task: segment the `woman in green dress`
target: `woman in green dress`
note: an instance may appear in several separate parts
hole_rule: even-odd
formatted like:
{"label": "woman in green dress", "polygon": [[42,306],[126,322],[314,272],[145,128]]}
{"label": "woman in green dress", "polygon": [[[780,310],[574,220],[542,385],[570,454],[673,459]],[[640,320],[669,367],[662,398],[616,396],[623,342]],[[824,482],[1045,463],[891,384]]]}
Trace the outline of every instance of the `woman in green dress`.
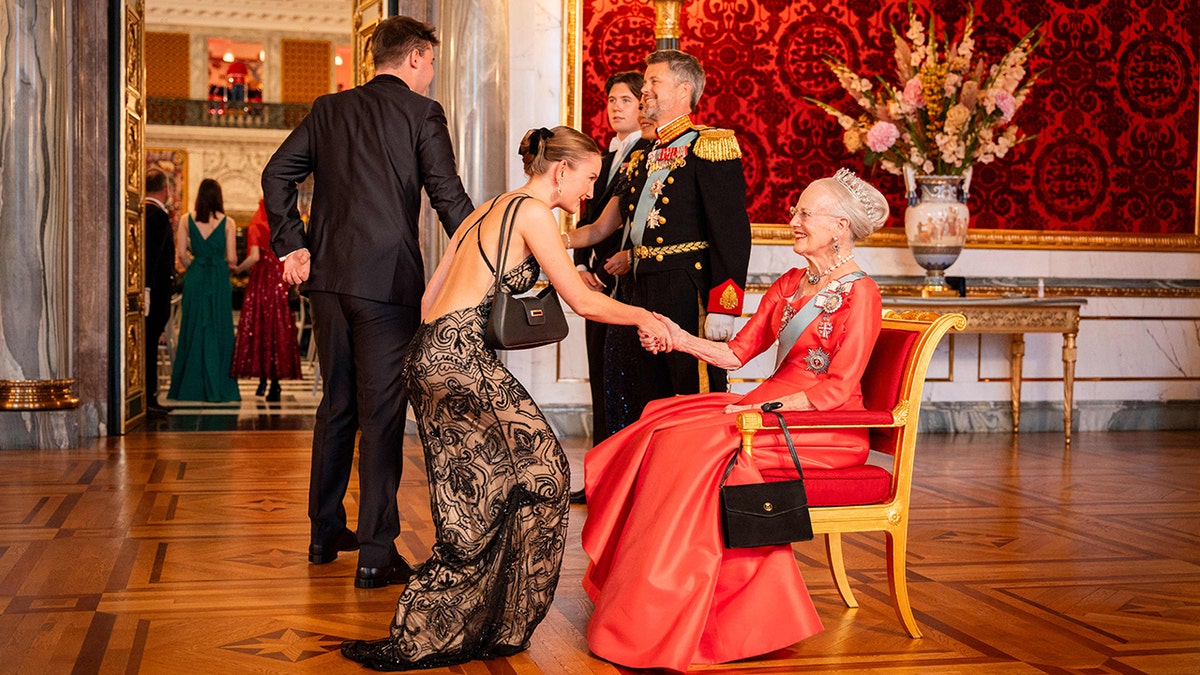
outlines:
{"label": "woman in green dress", "polygon": [[236,223],[224,213],[221,187],[214,179],[204,179],[199,186],[194,213],[179,221],[176,236],[176,257],[178,267],[184,270],[180,331],[172,369],[169,399],[193,401],[220,402],[241,401],[237,381],[230,376],[234,338],[230,268],[236,265]]}

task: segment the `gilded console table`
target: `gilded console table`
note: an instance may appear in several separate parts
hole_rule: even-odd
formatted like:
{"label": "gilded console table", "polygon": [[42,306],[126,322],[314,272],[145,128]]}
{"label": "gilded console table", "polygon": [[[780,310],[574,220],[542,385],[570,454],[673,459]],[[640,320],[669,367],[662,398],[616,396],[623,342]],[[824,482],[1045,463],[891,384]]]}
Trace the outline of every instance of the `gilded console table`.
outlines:
{"label": "gilded console table", "polygon": [[1062,351],[1064,392],[1064,427],[1066,444],[1070,444],[1073,415],[1073,395],[1075,364],[1077,355],[1076,342],[1081,308],[1088,301],[1084,298],[1067,297],[1045,298],[1015,297],[941,297],[883,296],[884,309],[929,311],[939,313],[957,312],[967,317],[967,325],[963,333],[1010,334],[1011,401],[1014,433],[1019,429],[1022,370],[1026,333],[1061,333],[1064,337]]}

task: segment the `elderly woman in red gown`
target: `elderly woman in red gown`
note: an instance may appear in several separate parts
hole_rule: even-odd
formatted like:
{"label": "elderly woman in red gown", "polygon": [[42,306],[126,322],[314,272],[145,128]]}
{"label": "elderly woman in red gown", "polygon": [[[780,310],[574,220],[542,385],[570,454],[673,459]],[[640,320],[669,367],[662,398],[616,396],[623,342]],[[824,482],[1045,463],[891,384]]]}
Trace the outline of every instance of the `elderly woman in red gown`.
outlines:
{"label": "elderly woman in red gown", "polygon": [[[779,341],[777,367],[773,375],[748,394],[703,394],[652,401],[638,421],[587,453],[585,468],[588,512],[582,543],[591,561],[583,583],[595,606],[587,631],[588,647],[598,656],[626,666],[686,671],[690,664],[724,663],[779,650],[823,629],[788,546],[724,549],[719,521],[718,482],[740,438],[735,428],[736,413],[779,401],[785,410],[863,410],[860,379],[882,324],[879,287],[854,262],[853,244],[885,224],[889,208],[883,194],[845,169],[807,186],[793,211],[794,250],[806,259],[807,267],[787,271],[768,289],[751,319],[729,343],[709,342],[682,331],[667,319],[674,347],[720,367],[734,370]],[[869,450],[865,429],[793,433],[803,467],[840,468],[864,464]],[[741,457],[728,484],[762,482],[760,471],[793,467],[785,444]],[[643,337],[644,347],[657,348],[652,338]]]}

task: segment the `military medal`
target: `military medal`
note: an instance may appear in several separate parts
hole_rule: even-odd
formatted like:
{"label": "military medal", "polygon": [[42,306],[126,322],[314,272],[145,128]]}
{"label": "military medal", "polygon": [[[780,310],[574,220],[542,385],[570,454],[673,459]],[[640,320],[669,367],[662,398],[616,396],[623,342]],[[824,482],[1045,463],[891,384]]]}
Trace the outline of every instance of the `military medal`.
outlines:
{"label": "military medal", "polygon": [[677,147],[661,147],[651,151],[647,160],[647,173],[653,173],[664,169],[673,170],[680,167],[685,166],[689,148],[685,146]]}
{"label": "military medal", "polygon": [[664,188],[664,183],[660,178],[652,183],[650,190],[651,194],[656,197],[661,196]]}

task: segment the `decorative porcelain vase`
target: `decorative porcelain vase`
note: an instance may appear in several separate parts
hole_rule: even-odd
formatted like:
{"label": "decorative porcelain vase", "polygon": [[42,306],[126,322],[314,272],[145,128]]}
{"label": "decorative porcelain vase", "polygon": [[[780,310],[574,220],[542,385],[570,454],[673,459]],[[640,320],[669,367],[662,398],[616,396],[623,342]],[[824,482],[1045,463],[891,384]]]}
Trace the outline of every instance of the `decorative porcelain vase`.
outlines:
{"label": "decorative porcelain vase", "polygon": [[905,213],[905,227],[908,245],[917,263],[926,270],[923,295],[940,294],[951,292],[945,281],[945,270],[957,260],[965,243],[970,213],[966,204],[970,179],[970,167],[962,176],[946,175],[914,175],[906,167],[906,181],[908,185],[908,207]]}

